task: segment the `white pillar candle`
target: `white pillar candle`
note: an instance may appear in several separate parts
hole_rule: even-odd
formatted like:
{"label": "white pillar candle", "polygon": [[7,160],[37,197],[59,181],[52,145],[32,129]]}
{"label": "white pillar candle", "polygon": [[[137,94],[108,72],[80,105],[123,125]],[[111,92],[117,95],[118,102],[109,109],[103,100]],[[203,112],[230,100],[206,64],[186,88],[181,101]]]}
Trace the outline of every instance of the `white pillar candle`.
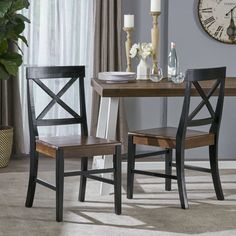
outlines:
{"label": "white pillar candle", "polygon": [[151,0],[151,12],[161,12],[161,0]]}
{"label": "white pillar candle", "polygon": [[127,28],[133,28],[134,26],[134,15],[124,15],[124,27]]}

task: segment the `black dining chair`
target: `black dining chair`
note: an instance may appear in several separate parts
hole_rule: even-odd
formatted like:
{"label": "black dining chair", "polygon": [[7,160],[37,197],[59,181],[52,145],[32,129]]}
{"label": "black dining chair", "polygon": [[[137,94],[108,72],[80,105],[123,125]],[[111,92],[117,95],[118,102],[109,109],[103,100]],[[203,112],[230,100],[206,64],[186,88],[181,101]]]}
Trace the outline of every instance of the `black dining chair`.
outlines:
{"label": "black dining chair", "polygon": [[[85,66],[56,66],[54,67],[28,67],[26,71],[28,102],[29,128],[30,130],[30,171],[28,189],[25,206],[32,207],[35,193],[36,183],[40,184],[56,192],[56,220],[59,222],[63,220],[63,205],[64,177],[81,175],[80,181],[79,200],[83,202],[85,198],[86,182],[87,178],[100,181],[114,185],[115,214],[121,214],[121,157],[120,150],[121,146],[120,142],[94,137],[88,136],[87,120],[86,116],[85,97],[84,83],[85,73]],[[38,169],[38,164],[39,154],[43,154],[54,159],[56,163],[56,182],[55,186],[42,180],[37,177]],[[68,135],[51,137],[39,137],[38,127],[43,126],[72,125],[73,124],[79,124],[81,128],[81,135],[69,136]],[[88,158],[98,155],[113,155],[113,168],[97,169],[88,170]],[[34,97],[34,85],[38,86],[53,100],[42,110],[40,114],[36,116]],[[73,110],[61,98],[76,81],[78,81],[79,86],[78,95],[79,105],[78,111]],[[81,171],[64,172],[64,159],[68,156],[77,157],[81,159]],[[59,104],[72,118],[51,118],[49,119],[45,117],[55,104]],[[53,79],[57,80],[62,79],[65,81],[65,86],[56,94],[47,86],[45,81]],[[114,173],[114,180],[104,178],[96,175],[103,173]]]}
{"label": "black dining chair", "polygon": [[[130,132],[128,134],[128,166],[127,189],[127,198],[132,199],[133,195],[134,174],[140,174],[165,178],[165,189],[169,191],[171,190],[171,179],[177,179],[178,188],[181,205],[183,209],[189,208],[186,190],[185,177],[185,169],[200,171],[211,173],[216,194],[218,200],[224,200],[218,168],[218,143],[224,97],[226,67],[221,68],[197,69],[187,70],[185,80],[186,85],[183,106],[178,128],[170,127],[156,128]],[[159,151],[160,154],[165,154],[165,174],[139,170],[135,169],[135,160],[140,157],[144,157],[156,155],[158,154],[157,152],[136,155],[136,145],[144,145],[157,146],[163,148],[165,151]],[[205,168],[185,165],[185,157],[184,155],[185,149],[190,149],[205,146],[209,146],[209,152],[210,168]],[[198,93],[202,99],[198,106],[190,113],[190,106],[191,94],[195,92]],[[189,127],[205,126],[206,125],[210,125],[210,129],[206,132],[190,130]],[[199,114],[203,107],[206,107],[210,116],[206,118],[196,118]],[[210,100],[212,95],[217,95],[218,98],[215,110]],[[176,162],[172,163],[172,149],[176,149]],[[208,83],[213,86],[210,90],[206,91],[203,86]],[[176,166],[176,176],[172,174],[172,166]]]}

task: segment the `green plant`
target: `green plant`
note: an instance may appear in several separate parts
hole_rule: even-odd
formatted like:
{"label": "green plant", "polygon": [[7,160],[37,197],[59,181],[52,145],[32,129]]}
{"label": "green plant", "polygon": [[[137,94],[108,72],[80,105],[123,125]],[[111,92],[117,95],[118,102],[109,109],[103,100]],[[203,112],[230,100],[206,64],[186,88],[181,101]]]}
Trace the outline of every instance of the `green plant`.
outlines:
{"label": "green plant", "polygon": [[29,19],[18,13],[18,11],[29,7],[29,0],[0,0],[0,79],[7,79],[11,76],[16,76],[19,67],[22,63],[22,55],[12,50],[11,44],[15,44],[21,52],[18,43],[19,39],[23,41],[27,46],[27,41],[25,37],[21,35],[25,28],[25,22],[30,23]]}

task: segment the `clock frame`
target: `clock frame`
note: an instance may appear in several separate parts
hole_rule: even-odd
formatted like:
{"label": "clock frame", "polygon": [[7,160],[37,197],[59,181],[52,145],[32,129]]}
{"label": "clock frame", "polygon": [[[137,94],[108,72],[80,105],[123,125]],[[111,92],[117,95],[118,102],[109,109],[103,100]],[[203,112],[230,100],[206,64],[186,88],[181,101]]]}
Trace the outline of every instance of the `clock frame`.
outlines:
{"label": "clock frame", "polygon": [[198,5],[198,17],[201,25],[205,32],[212,38],[222,43],[231,44],[236,44],[236,0],[199,0]]}

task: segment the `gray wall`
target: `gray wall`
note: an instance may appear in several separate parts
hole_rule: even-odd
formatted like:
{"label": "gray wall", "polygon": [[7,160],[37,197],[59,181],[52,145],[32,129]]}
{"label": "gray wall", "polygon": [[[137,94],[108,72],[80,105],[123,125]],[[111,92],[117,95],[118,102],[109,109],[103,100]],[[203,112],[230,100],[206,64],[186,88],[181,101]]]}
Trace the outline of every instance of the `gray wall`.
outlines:
{"label": "gray wall", "polygon": [[[128,125],[130,130],[149,128],[157,126],[161,126],[163,122],[163,116],[160,116],[160,114],[163,114],[163,98],[139,98],[126,98],[125,101],[127,117]],[[146,0],[123,0],[123,14],[135,14],[135,30],[133,34],[133,43],[138,42],[151,42],[151,36],[152,18],[149,13],[150,11],[150,2]],[[133,69],[136,70],[137,61],[134,61],[133,65]],[[125,33],[123,33],[123,46],[125,39]],[[125,56],[123,55],[124,61],[125,62]],[[122,52],[125,53],[125,48]],[[125,63],[123,68],[125,69]]]}
{"label": "gray wall", "polygon": [[[169,10],[166,9],[162,11],[160,26],[161,28],[161,52],[162,62],[166,61],[166,57],[168,52],[167,46],[172,41],[176,42],[178,55],[180,60],[183,71],[189,68],[196,68],[227,65],[227,76],[236,76],[236,68],[235,64],[236,46],[223,44],[218,42],[211,38],[204,32],[199,23],[197,17],[197,4],[198,0],[162,0],[164,9],[169,6]],[[126,99],[126,106],[128,122],[130,129],[148,128],[165,124],[165,114],[166,112],[168,125],[172,125],[176,126],[178,123],[182,105],[182,98],[169,98],[165,105],[165,99],[159,98],[140,98],[138,99]],[[220,136],[220,141],[219,154],[220,158],[231,159],[236,158],[236,142],[233,135],[236,133],[236,126],[234,122],[236,119],[236,97],[226,97]],[[123,0],[123,14],[135,14],[135,25],[134,42],[150,41],[151,18],[149,14],[150,0]],[[205,159],[207,156],[207,149],[189,151],[187,155],[194,159]],[[196,104],[200,100],[196,98],[192,101]],[[165,113],[166,106],[169,107]]]}
{"label": "gray wall", "polygon": [[[171,41],[176,42],[177,47],[177,51],[183,70],[190,68],[212,67],[226,65],[227,67],[227,76],[236,76],[236,45],[229,45],[218,42],[207,35],[201,27],[197,17],[197,6],[198,0],[183,0],[179,1],[173,0],[169,0],[169,45]],[[236,158],[236,142],[234,138],[236,131],[236,127],[235,123],[236,117],[236,97],[227,97],[225,100],[223,116],[220,137],[219,156],[220,158],[231,159]],[[168,125],[177,125],[182,105],[182,98],[168,98]],[[202,151],[191,151],[190,156],[194,158],[203,158],[207,156],[207,150],[202,148]],[[195,98],[193,102],[196,104],[199,99]]]}

